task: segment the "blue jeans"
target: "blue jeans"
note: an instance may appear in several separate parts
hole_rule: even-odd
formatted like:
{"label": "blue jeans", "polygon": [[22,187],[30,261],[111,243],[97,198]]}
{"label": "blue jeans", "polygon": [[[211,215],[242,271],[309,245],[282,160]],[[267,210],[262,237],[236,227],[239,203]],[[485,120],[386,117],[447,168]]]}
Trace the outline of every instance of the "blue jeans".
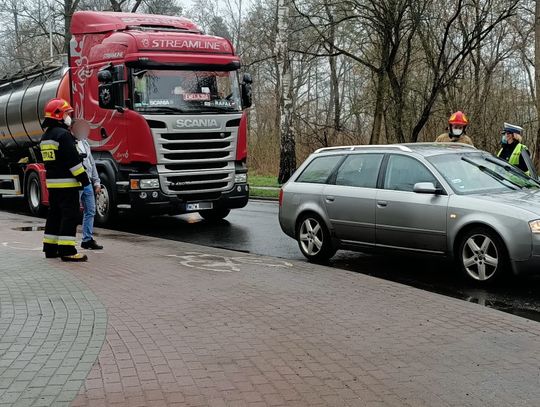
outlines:
{"label": "blue jeans", "polygon": [[93,185],[89,185],[84,187],[80,194],[80,197],[84,212],[83,213],[82,231],[83,235],[82,241],[84,242],[89,241],[93,239],[93,232],[94,218],[96,211],[96,206],[94,190]]}

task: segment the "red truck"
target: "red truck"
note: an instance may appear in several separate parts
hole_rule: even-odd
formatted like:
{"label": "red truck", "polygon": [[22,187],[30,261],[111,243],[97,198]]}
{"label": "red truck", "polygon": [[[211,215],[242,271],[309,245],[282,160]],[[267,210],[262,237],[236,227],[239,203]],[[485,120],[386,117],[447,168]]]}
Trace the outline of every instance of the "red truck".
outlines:
{"label": "red truck", "polygon": [[43,64],[0,80],[0,195],[25,195],[32,213],[38,214],[47,204],[44,169],[37,146],[43,130],[40,124],[45,103],[53,97],[61,97],[70,101],[75,110],[74,119],[86,121],[90,129],[89,139],[104,188],[97,198],[96,222],[105,224],[121,209],[130,209],[148,213],[179,213],[198,212],[204,219],[213,220],[224,218],[231,209],[245,206],[248,200],[247,167],[247,108],[251,106],[251,77],[247,73],[239,80],[240,61],[229,40],[204,34],[198,26],[189,20],[179,17],[122,13],[81,11],[74,14],[71,23],[72,38],[68,58],[62,63]]}

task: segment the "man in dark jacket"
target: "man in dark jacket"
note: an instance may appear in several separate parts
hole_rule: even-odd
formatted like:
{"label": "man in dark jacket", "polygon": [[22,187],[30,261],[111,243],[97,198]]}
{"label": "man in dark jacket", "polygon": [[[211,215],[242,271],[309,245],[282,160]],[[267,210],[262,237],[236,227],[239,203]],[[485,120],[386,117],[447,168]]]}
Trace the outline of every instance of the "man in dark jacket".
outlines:
{"label": "man in dark jacket", "polygon": [[43,250],[47,258],[61,257],[62,261],[71,261],[76,262],[87,261],[87,256],[78,253],[76,247],[76,230],[80,214],[79,190],[89,184],[89,179],[82,164],[81,158],[76,148],[76,140],[69,130],[73,109],[65,99],[54,98],[45,105],[45,119],[42,126],[47,128],[41,139],[40,148],[46,171],[47,188],[49,193],[49,209],[45,229]]}

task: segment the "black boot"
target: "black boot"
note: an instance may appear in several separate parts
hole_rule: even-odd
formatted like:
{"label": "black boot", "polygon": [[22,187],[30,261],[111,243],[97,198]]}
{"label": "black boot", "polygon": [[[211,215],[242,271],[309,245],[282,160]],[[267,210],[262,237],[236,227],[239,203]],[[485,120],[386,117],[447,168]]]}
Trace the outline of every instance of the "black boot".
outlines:
{"label": "black boot", "polygon": [[103,249],[103,246],[100,245],[99,245],[94,239],[84,242],[81,243],[81,247],[85,249],[95,250],[99,250]]}

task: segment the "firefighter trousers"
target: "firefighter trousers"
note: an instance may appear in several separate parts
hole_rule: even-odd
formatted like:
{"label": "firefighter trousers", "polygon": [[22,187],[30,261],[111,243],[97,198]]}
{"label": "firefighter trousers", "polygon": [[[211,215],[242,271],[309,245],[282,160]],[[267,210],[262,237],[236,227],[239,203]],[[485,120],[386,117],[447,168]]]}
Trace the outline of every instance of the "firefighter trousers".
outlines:
{"label": "firefighter trousers", "polygon": [[76,254],[76,231],[79,220],[80,210],[79,192],[77,188],[49,188],[49,208],[45,228],[45,232],[43,242],[43,250],[47,257],[68,256]]}

